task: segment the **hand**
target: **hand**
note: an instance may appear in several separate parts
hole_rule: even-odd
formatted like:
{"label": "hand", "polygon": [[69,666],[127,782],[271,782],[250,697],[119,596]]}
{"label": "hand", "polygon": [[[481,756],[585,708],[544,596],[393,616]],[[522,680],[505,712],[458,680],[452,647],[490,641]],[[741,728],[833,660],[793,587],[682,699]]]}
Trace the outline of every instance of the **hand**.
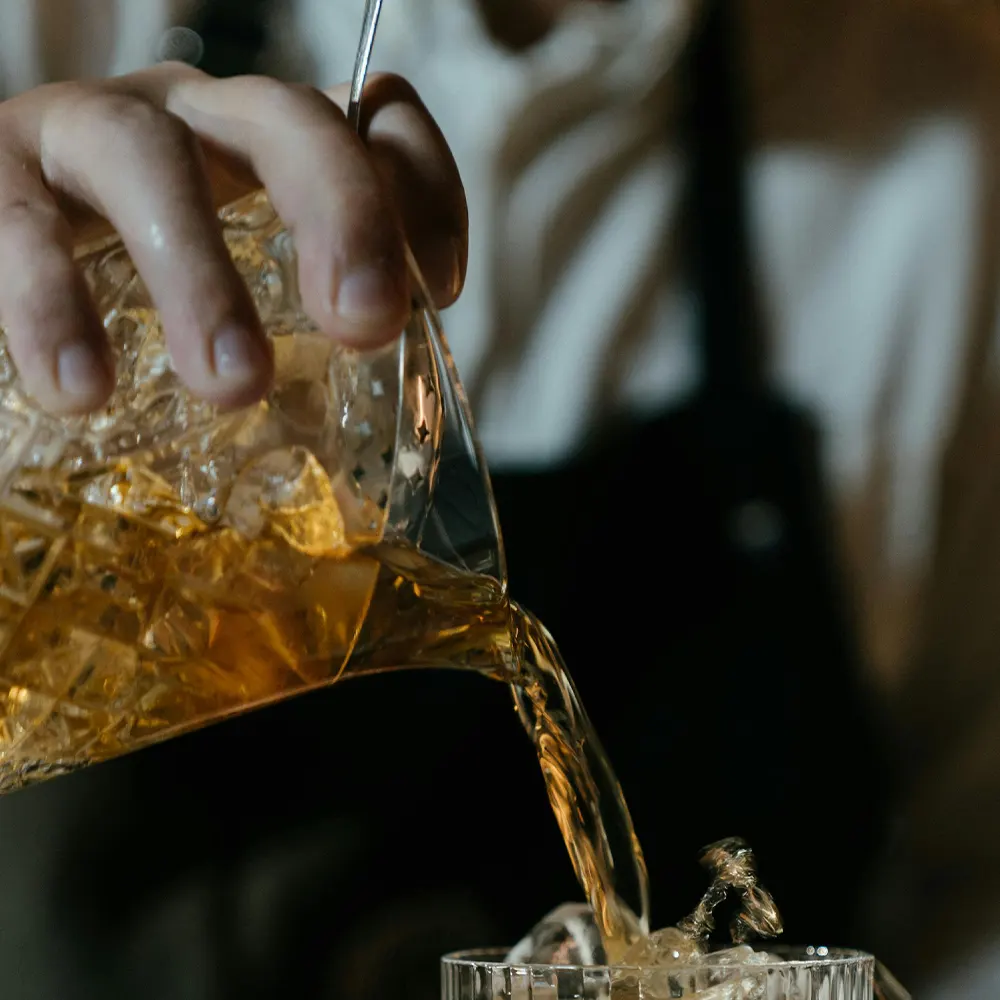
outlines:
{"label": "hand", "polygon": [[165,64],[141,73],[104,81],[47,85],[0,104],[0,320],[27,390],[54,413],[84,413],[105,403],[114,382],[110,348],[83,278],[73,263],[73,247],[112,227],[121,235],[160,312],[176,371],[195,394],[224,406],[242,405],[260,397],[270,382],[273,358],[251,300],[224,246],[214,209],[264,184],[281,219],[293,232],[300,260],[300,284],[305,308],[324,333],[354,345],[376,346],[398,335],[410,304],[403,250],[404,232],[440,307],[449,304],[459,293],[465,270],[467,214],[460,178],[444,140],[411,86],[394,76],[371,79],[363,106],[367,147],[350,129],[344,116],[348,87],[322,92],[253,76],[218,81],[185,65]]}

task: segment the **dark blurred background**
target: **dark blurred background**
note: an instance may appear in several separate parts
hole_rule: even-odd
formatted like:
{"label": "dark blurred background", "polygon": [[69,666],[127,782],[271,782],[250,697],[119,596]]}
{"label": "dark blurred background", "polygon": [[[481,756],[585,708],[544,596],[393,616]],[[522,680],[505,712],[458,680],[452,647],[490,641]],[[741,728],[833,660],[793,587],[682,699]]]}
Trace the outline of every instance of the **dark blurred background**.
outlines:
{"label": "dark blurred background", "polygon": [[[914,781],[898,722],[873,678],[856,588],[837,534],[822,422],[811,408],[774,385],[768,374],[774,331],[756,279],[760,267],[745,192],[748,135],[758,142],[770,118],[748,111],[745,63],[750,36],[734,4],[706,0],[696,8],[662,127],[673,153],[689,158],[682,223],[662,250],[664,270],[679,268],[692,294],[699,377],[688,392],[629,419],[608,419],[567,457],[545,468],[498,462],[493,481],[508,554],[511,592],[555,634],[625,789],[650,870],[654,924],[674,923],[694,906],[707,883],[696,862],[702,845],[724,836],[741,835],[755,847],[764,880],[779,902],[790,942],[850,944],[886,952],[904,976],[921,972],[919,958],[889,925],[915,898],[897,889],[883,920],[872,918],[872,891],[901,852],[896,843]],[[417,1000],[436,996],[439,954],[468,946],[512,943],[554,904],[581,896],[547,804],[537,764],[504,689],[477,677],[427,672],[368,679],[286,703],[7,799],[0,809],[0,982],[9,997],[379,998],[389,991]],[[255,69],[267,44],[267,3],[215,3],[186,9],[205,69],[225,75]],[[539,3],[521,18],[487,2],[479,12],[495,42],[529,55],[558,20],[557,4]],[[837,5],[824,5],[810,29],[840,51],[852,41]],[[866,101],[870,95],[845,74],[828,80],[829,107]],[[808,150],[844,136],[836,116],[827,138],[807,113],[804,132],[791,138]],[[924,26],[910,45],[917,77],[934,33]],[[774,16],[770,28],[790,53],[803,41]],[[924,705],[939,661],[924,672]],[[902,89],[889,103],[907,105]],[[946,863],[933,876],[947,883]]]}

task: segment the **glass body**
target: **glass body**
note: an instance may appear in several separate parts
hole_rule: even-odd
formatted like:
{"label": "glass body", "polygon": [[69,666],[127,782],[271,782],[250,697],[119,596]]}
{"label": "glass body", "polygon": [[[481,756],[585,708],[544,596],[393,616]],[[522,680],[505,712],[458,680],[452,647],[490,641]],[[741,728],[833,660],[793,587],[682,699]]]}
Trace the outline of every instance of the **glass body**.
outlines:
{"label": "glass body", "polygon": [[607,939],[625,947],[644,925],[649,901],[645,867],[622,793],[551,639],[539,622],[507,599],[505,568],[492,493],[460,386],[430,298],[411,258],[413,310],[398,340],[382,350],[361,354],[320,334],[302,310],[294,244],[262,192],[221,211],[222,234],[274,346],[276,377],[267,398],[239,412],[221,412],[188,394],[173,371],[157,312],[125,249],[114,240],[77,254],[117,356],[117,389],[102,412],[70,420],[51,417],[26,395],[0,336],[0,792],[57,775],[347,677],[402,668],[443,667],[476,671],[508,685],[520,719],[536,748],[547,790],[573,863]]}
{"label": "glass body", "polygon": [[776,960],[771,965],[712,965],[710,961],[692,967],[679,966],[663,969],[591,966],[511,965],[504,961],[506,951],[498,949],[467,951],[445,956],[442,961],[442,1000],[668,1000],[685,997],[707,1000],[873,1000],[874,958],[864,953],[840,949],[775,947],[766,949]]}
{"label": "glass body", "polygon": [[[120,241],[82,249],[77,255],[117,355],[117,387],[106,409],[85,418],[52,418],[28,397],[0,337],[0,791],[77,768],[360,671],[401,666],[385,648],[386,623],[364,630],[372,606],[393,611],[378,595],[386,551],[419,552],[503,586],[503,560],[491,494],[449,354],[419,275],[412,263],[415,303],[410,321],[397,342],[379,351],[361,354],[320,335],[301,309],[295,248],[263,193],[257,193],[220,212],[227,245],[251,292],[276,353],[276,381],[265,401],[237,412],[221,412],[187,393],[173,371],[154,305]],[[370,654],[377,643],[382,654],[377,666]]]}

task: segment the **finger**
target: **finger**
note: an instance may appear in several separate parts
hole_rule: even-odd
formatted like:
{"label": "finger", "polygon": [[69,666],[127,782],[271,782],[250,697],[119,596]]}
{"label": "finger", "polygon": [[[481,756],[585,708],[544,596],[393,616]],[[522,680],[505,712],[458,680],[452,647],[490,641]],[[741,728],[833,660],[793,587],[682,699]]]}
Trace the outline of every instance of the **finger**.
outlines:
{"label": "finger", "polygon": [[404,256],[402,226],[392,200],[360,139],[354,134],[340,110],[319,91],[285,86],[269,79],[248,77],[219,80],[185,78],[171,90],[168,108],[189,123],[199,137],[241,159],[266,187],[280,218],[293,234],[299,257],[300,285],[305,309],[325,332],[346,342],[362,346],[376,346],[398,336],[409,313],[409,291]]}
{"label": "finger", "polygon": [[0,162],[0,302],[0,323],[6,331],[9,347],[27,391],[48,411],[61,414],[84,413],[101,405],[110,394],[113,383],[113,367],[102,328],[84,280],[73,260],[72,231],[41,179],[38,165],[4,158]]}
{"label": "finger", "polygon": [[[380,74],[370,77],[363,102],[362,133],[380,175],[391,196],[408,241],[437,305],[442,308],[455,301],[465,281],[468,251],[468,212],[460,174],[444,137],[412,86],[399,76]],[[223,204],[242,196],[262,183],[245,160],[235,157],[207,135],[201,136],[211,143],[212,180],[217,204]],[[326,90],[326,96],[346,112],[350,87],[345,85]]]}
{"label": "finger", "polygon": [[42,135],[43,162],[49,182],[104,215],[121,236],[160,313],[174,365],[182,380],[199,396],[223,406],[243,405],[260,397],[272,375],[271,351],[260,325],[250,294],[241,280],[224,243],[215,213],[200,146],[188,128],[174,116],[133,95],[99,92],[65,104],[44,123]]}
{"label": "finger", "polygon": [[[361,129],[378,168],[392,195],[403,224],[406,237],[437,305],[442,308],[452,303],[459,295],[465,278],[468,250],[468,214],[464,190],[458,169],[442,133],[412,86],[402,77],[380,73],[369,78],[362,105]],[[346,110],[350,87],[343,86],[327,91],[328,96]]]}

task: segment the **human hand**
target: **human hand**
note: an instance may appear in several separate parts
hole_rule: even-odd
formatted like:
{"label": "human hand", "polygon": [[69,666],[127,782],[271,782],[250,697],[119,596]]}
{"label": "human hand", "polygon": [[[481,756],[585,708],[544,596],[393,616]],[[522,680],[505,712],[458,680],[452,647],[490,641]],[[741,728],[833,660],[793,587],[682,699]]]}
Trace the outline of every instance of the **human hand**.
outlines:
{"label": "human hand", "polygon": [[347,86],[323,92],[257,76],[218,80],[182,64],[164,64],[143,72],[107,80],[47,85],[0,104],[0,321],[26,388],[49,411],[68,414],[90,411],[105,402],[114,383],[110,347],[83,278],[73,261],[74,247],[114,230],[119,233],[161,314],[175,369],[194,394],[225,407],[251,403],[267,389],[272,373],[272,355],[249,294],[238,275],[223,240],[215,209],[263,185],[296,243],[304,308],[325,334],[356,346],[378,346],[400,333],[411,303],[402,241],[409,241],[439,307],[457,298],[465,272],[467,215],[461,181],[444,139],[412,88],[396,76],[371,77],[366,91],[362,142],[346,123]]}

